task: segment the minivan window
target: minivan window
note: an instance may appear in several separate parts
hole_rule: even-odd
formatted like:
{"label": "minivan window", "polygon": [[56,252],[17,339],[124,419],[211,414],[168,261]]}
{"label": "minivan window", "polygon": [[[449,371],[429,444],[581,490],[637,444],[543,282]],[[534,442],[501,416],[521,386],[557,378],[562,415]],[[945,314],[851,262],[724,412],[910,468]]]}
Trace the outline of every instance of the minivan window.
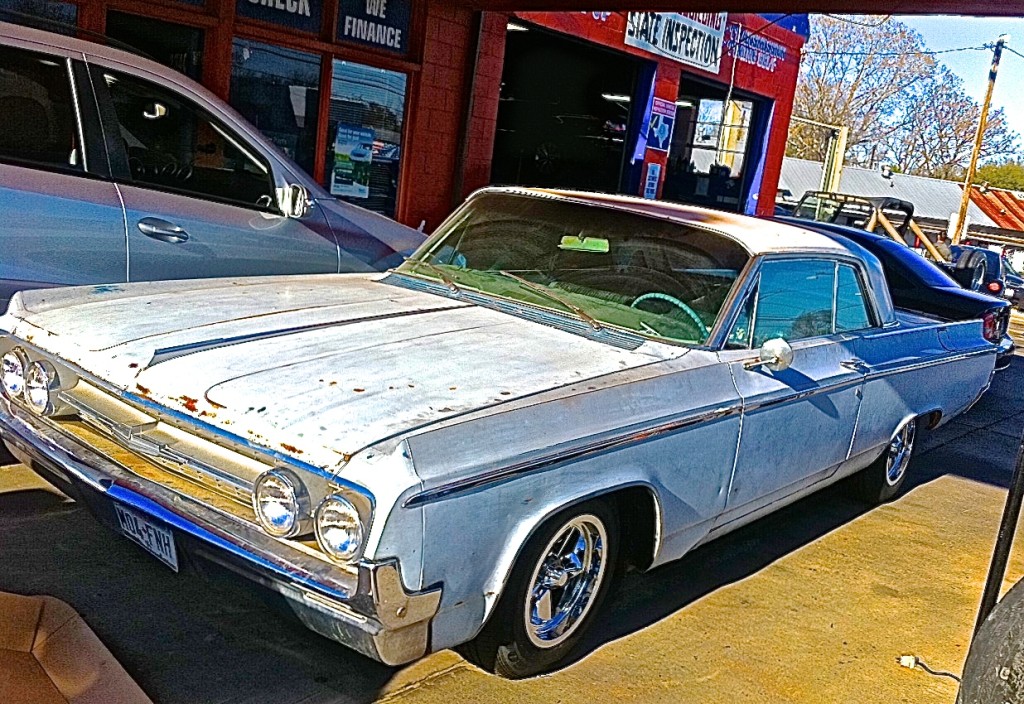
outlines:
{"label": "minivan window", "polygon": [[273,181],[269,165],[257,152],[199,106],[177,94],[136,77],[105,70],[103,75],[117,114],[121,139],[127,154],[131,180],[135,184],[265,210],[276,210]]}
{"label": "minivan window", "polygon": [[72,171],[82,171],[84,167],[80,149],[75,111],[67,65],[63,59],[10,47],[0,47],[0,115],[4,115],[4,125],[0,132],[0,160]]}

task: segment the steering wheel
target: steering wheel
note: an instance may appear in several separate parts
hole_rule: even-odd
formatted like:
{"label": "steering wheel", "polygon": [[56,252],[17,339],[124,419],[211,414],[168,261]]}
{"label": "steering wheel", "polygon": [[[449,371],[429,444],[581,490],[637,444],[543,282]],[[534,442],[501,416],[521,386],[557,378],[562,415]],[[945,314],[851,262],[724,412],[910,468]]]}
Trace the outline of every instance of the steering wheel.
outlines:
{"label": "steering wheel", "polygon": [[662,300],[672,304],[679,308],[690,317],[697,326],[702,335],[706,337],[709,333],[709,329],[695,311],[688,305],[679,299],[664,293],[653,292],[644,294],[636,298],[630,305],[631,308],[636,308],[639,303],[648,300]]}

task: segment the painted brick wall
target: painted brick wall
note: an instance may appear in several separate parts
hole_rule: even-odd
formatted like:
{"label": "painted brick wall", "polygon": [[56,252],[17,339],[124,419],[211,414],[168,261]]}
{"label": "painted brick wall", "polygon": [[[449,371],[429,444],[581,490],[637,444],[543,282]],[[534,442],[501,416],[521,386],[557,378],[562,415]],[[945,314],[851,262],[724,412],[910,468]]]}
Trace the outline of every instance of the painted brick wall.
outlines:
{"label": "painted brick wall", "polygon": [[489,184],[497,124],[501,80],[504,62],[506,30],[508,15],[503,13],[485,12],[482,18],[481,48],[477,66],[473,106],[469,129],[470,140],[466,163],[464,164],[462,198],[477,189]]}
{"label": "painted brick wall", "polygon": [[422,69],[414,104],[410,106],[411,128],[407,136],[406,158],[400,219],[415,228],[425,221],[425,231],[431,232],[452,209],[452,192],[467,90],[467,69],[470,49],[476,37],[472,10],[435,0],[427,8]]}

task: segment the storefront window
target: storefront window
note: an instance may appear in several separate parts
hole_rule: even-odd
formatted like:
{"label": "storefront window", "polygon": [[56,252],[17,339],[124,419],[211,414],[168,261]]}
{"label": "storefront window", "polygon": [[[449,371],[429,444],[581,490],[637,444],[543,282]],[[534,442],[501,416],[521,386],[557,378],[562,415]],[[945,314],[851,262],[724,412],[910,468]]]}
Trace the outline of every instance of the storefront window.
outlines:
{"label": "storefront window", "polygon": [[76,31],[77,19],[77,6],[73,4],[48,0],[0,0],[0,21],[4,21],[67,35],[74,35]]}
{"label": "storefront window", "polygon": [[328,151],[326,164],[325,185],[331,193],[363,207],[393,217],[396,205],[407,82],[405,74],[346,61],[334,60],[328,129]]}
{"label": "storefront window", "polygon": [[725,90],[714,87],[694,86],[692,91],[682,90],[677,105],[677,116],[667,168],[663,197],[670,200],[707,205],[722,209],[741,210],[745,202],[746,166],[750,161],[750,149],[757,136],[752,134],[758,105],[754,101],[737,98],[726,101]]}
{"label": "storefront window", "polygon": [[707,99],[700,99],[698,103],[696,129],[691,158],[695,171],[708,173],[715,167],[728,167],[731,176],[737,176],[742,172],[753,105],[750,101],[730,101],[727,109],[723,100]]}
{"label": "storefront window", "polygon": [[319,83],[321,59],[315,55],[243,39],[236,38],[233,43],[231,84],[229,102],[271,141],[309,173],[313,172],[318,125]]}

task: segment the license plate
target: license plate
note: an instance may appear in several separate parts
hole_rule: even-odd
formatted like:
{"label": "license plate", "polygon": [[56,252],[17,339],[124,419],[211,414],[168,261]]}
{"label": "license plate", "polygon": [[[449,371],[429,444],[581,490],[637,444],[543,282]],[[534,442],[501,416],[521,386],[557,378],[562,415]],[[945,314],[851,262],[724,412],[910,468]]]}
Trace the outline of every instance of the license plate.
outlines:
{"label": "license plate", "polygon": [[147,519],[135,512],[122,506],[115,504],[115,508],[121,529],[124,534],[163,562],[176,572],[179,568],[173,534],[170,530]]}

